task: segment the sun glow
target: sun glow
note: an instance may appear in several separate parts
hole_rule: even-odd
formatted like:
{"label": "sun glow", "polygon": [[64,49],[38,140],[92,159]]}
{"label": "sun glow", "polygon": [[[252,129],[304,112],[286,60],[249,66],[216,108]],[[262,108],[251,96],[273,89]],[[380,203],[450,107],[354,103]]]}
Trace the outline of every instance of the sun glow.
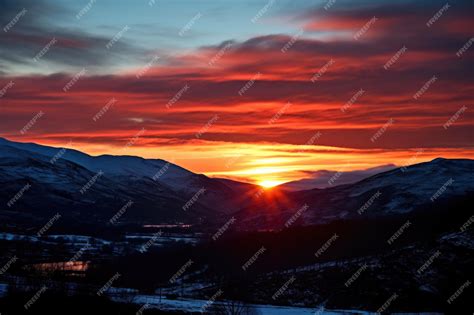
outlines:
{"label": "sun glow", "polygon": [[[73,148],[94,155],[108,154],[115,155],[134,155],[152,159],[160,158],[178,165],[196,173],[202,173],[210,177],[224,178],[256,184],[266,188],[270,188],[288,182],[312,177],[312,172],[319,170],[348,171],[361,170],[386,164],[405,165],[408,159],[417,152],[413,150],[352,149],[313,145],[303,145],[268,143],[235,143],[219,141],[194,140],[181,143],[178,150],[176,143],[168,144],[169,140],[158,137],[153,137],[153,142],[147,138],[142,137],[132,146],[125,147],[121,144],[117,145],[104,142],[80,141],[84,138],[89,139],[85,134],[66,133],[58,135],[66,139],[54,140],[38,137],[27,138],[28,141],[52,146]],[[432,148],[424,150],[422,155],[416,159],[416,162],[428,161],[440,156],[447,158],[474,158],[474,151],[462,148]],[[118,136],[125,138],[134,134],[121,131]],[[19,136],[10,139],[16,141],[27,141]],[[68,144],[68,139],[76,139],[73,145]],[[348,158],[355,163],[347,164]]]}
{"label": "sun glow", "polygon": [[264,188],[271,188],[279,185],[283,183],[284,183],[284,181],[274,180],[264,180],[257,183]]}

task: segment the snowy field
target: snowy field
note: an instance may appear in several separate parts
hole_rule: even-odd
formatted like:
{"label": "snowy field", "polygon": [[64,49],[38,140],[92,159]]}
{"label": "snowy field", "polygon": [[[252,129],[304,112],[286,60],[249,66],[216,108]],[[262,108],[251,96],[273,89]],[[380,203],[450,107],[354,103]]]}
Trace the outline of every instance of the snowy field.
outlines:
{"label": "snowy field", "polygon": [[[139,305],[145,309],[149,309],[154,308],[164,310],[174,311],[202,312],[204,307],[209,304],[209,300],[185,299],[174,299],[160,298],[155,295],[137,295],[135,290],[120,288],[110,288],[107,292],[113,294],[109,296],[114,302],[131,303]],[[378,313],[353,310],[326,310],[322,308],[307,308],[267,305],[260,305],[250,304],[251,307],[259,311],[260,315],[369,315]],[[7,284],[0,283],[0,298],[5,296],[7,289]],[[427,315],[437,315],[442,313],[391,313],[402,315],[420,314]],[[122,293],[117,295],[117,293]]]}
{"label": "snowy field", "polygon": [[[184,299],[177,299],[173,300],[165,298],[161,298],[161,302],[158,296],[150,295],[139,295],[134,298],[132,303],[141,305],[145,308],[155,308],[163,310],[176,311],[202,312],[204,306],[208,304],[208,300]],[[294,307],[254,304],[250,304],[251,307],[259,311],[261,315],[365,315],[378,314],[374,312],[351,310],[326,310],[322,308],[306,308]],[[407,315],[414,314],[433,315],[437,315],[442,313],[394,313],[392,314]],[[122,298],[115,298],[114,296],[113,300],[119,302],[123,302]]]}

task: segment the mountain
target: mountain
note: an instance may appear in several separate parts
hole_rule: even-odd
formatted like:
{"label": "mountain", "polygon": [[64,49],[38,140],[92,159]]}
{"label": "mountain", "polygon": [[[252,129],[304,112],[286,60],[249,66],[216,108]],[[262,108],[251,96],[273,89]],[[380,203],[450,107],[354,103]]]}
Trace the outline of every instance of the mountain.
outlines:
{"label": "mountain", "polygon": [[[19,221],[45,223],[57,213],[61,215],[64,222],[75,222],[78,226],[82,223],[105,225],[122,209],[126,210],[118,221],[125,221],[129,223],[188,222],[198,222],[199,218],[204,218],[214,212],[200,204],[193,205],[193,211],[185,212],[181,208],[188,200],[166,186],[147,178],[126,178],[99,174],[67,160],[57,160],[54,164],[50,162],[50,157],[38,153],[34,153],[7,146],[0,146],[0,184],[2,188],[0,195],[1,204],[0,209],[5,223],[15,223]],[[130,206],[126,206],[129,201],[133,202]]]}
{"label": "mountain", "polygon": [[339,185],[354,183],[370,176],[396,168],[395,164],[387,164],[363,170],[346,171],[317,170],[319,171],[307,172],[310,177],[304,179],[288,182],[278,186],[281,189],[289,191],[295,191],[306,190],[316,188],[326,188]]}
{"label": "mountain", "polygon": [[[199,184],[205,184],[206,176],[196,174],[177,165],[160,159],[146,159],[135,156],[115,156],[109,155],[91,156],[77,150],[58,148],[40,145],[33,143],[27,143],[15,142],[0,138],[0,145],[5,145],[49,157],[52,159],[56,156],[61,159],[67,160],[79,165],[94,172],[101,171],[112,176],[120,176],[147,177],[171,187],[177,190],[188,191],[197,191],[201,188]],[[216,181],[214,185],[220,184]],[[225,189],[223,185],[221,188]]]}
{"label": "mountain", "polygon": [[[60,160],[68,161],[84,168],[94,173],[103,172],[105,177],[111,180],[125,182],[132,180],[140,182],[155,182],[160,186],[168,189],[178,195],[185,201],[179,208],[198,193],[200,204],[212,205],[219,214],[239,210],[236,205],[241,203],[244,196],[241,188],[243,184],[228,180],[213,179],[201,174],[196,174],[177,165],[160,159],[146,159],[134,156],[115,156],[109,155],[91,156],[77,150],[57,148],[30,143],[15,142],[0,138],[0,148],[5,146],[32,153],[31,159],[41,154],[42,158],[53,163]],[[249,184],[245,184],[249,191],[257,191],[259,187]]]}
{"label": "mountain", "polygon": [[136,157],[103,155],[95,157],[76,150],[56,148],[29,143],[19,143],[0,138],[0,217],[4,225],[20,222],[43,224],[57,213],[63,215],[62,220],[75,224],[82,223],[101,225],[108,224],[111,218],[119,214],[117,221],[121,223],[144,224],[185,223],[212,229],[220,226],[234,216],[237,222],[233,227],[244,230],[277,229],[292,225],[316,225],[341,220],[356,220],[364,218],[384,217],[426,210],[433,204],[449,199],[462,197],[474,192],[474,161],[465,159],[440,159],[379,173],[354,183],[321,189],[293,191],[277,188],[263,192],[259,186],[196,174],[174,164],[161,160]]}
{"label": "mountain", "polygon": [[182,223],[198,225],[204,222],[213,227],[226,212],[235,210],[244,196],[241,186],[245,185],[249,191],[258,190],[257,186],[210,178],[204,175],[193,173],[167,161],[128,156],[115,156],[105,155],[94,157],[76,150],[56,148],[29,143],[19,143],[0,138],[0,184],[3,188],[0,192],[0,215],[5,225],[14,225],[20,221],[28,225],[32,223],[44,224],[58,213],[62,216],[61,220],[77,224],[83,223],[100,225],[109,224],[110,219],[117,215],[117,222],[141,224]]}
{"label": "mountain", "polygon": [[305,225],[322,224],[338,220],[360,219],[368,217],[375,217],[388,216],[413,212],[429,208],[436,203],[474,193],[474,161],[466,159],[445,159],[439,158],[432,161],[413,165],[405,168],[398,168],[372,176],[355,183],[323,189],[316,189],[293,192],[275,191],[273,197],[278,202],[272,202],[268,196],[264,196],[253,205],[234,214],[243,229],[266,229],[283,228],[288,221],[295,225]]}

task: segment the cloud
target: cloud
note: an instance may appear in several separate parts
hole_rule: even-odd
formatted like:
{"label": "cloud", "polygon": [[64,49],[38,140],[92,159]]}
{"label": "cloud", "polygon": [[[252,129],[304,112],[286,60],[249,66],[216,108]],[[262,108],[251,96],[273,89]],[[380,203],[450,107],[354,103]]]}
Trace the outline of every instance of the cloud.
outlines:
{"label": "cloud", "polygon": [[[107,65],[115,65],[119,59],[130,54],[137,55],[140,50],[120,40],[116,45],[118,54],[107,55],[104,51],[109,38],[73,30],[53,30],[47,20],[65,14],[65,10],[48,2],[36,2],[6,35],[2,34],[0,47],[3,64],[0,88],[11,80],[16,83],[0,101],[2,117],[1,132],[6,136],[17,136],[19,130],[41,109],[47,114],[32,130],[29,135],[58,140],[73,136],[78,140],[118,144],[144,126],[148,131],[146,137],[165,142],[189,141],[216,113],[221,118],[203,136],[204,140],[246,143],[250,141],[305,145],[317,130],[322,132],[317,145],[352,148],[387,149],[426,147],[466,148],[472,145],[473,112],[468,108],[448,131],[441,127],[464,105],[469,105],[473,91],[472,80],[473,56],[470,50],[460,59],[455,53],[470,39],[462,25],[472,23],[466,12],[472,12],[464,0],[455,3],[430,29],[425,24],[445,3],[425,2],[421,5],[407,3],[332,7],[329,11],[311,10],[299,16],[306,26],[304,32],[284,54],[281,50],[292,38],[293,34],[268,34],[241,41],[230,40],[212,45],[207,44],[186,54],[171,54],[162,58],[137,80],[136,76],[151,58],[144,61],[140,67],[130,67],[120,73],[110,71]],[[62,71],[48,75],[30,75],[12,72],[16,66],[33,63],[32,59],[53,36],[59,40],[44,57]],[[0,16],[4,26],[30,1],[3,1],[6,5]],[[96,66],[98,70],[81,77],[66,94],[62,89],[84,65]],[[358,42],[351,36],[373,16],[381,17]],[[439,80],[416,101],[412,96],[435,74]],[[118,104],[105,113],[98,124],[92,119],[113,96]],[[391,117],[395,122],[375,144],[369,140]],[[267,124],[288,101],[294,104],[273,124]],[[383,67],[405,45],[407,50],[387,71]],[[167,110],[166,105],[186,84],[190,88]],[[340,111],[361,88],[366,92],[344,111]],[[335,61],[314,83],[310,79],[331,60]],[[242,96],[238,92],[258,73],[262,74]],[[314,35],[320,31],[329,33],[323,38]],[[347,36],[339,36],[340,30],[349,31]]]}
{"label": "cloud", "polygon": [[112,50],[105,47],[113,39],[98,35],[90,34],[75,28],[58,27],[56,21],[65,18],[74,19],[77,12],[73,12],[51,1],[40,0],[36,1],[20,0],[0,0],[0,24],[1,28],[0,45],[0,61],[10,74],[15,74],[19,71],[41,73],[50,73],[68,71],[73,71],[79,67],[84,67],[93,69],[102,66],[115,66],[132,55],[138,58],[147,52],[122,40],[115,43]]}

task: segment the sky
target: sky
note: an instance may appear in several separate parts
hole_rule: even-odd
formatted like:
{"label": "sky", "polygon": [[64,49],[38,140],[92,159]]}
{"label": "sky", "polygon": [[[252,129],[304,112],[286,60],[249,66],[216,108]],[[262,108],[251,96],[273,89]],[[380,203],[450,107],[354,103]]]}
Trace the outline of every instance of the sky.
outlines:
{"label": "sky", "polygon": [[472,109],[474,1],[293,1],[271,0],[258,1],[68,0],[0,0],[0,136],[11,140],[74,148],[92,154],[134,155],[168,160],[196,172],[271,186],[279,183],[318,176],[322,170],[341,172],[363,171],[386,165],[402,166],[436,158],[473,158],[474,116]]}

